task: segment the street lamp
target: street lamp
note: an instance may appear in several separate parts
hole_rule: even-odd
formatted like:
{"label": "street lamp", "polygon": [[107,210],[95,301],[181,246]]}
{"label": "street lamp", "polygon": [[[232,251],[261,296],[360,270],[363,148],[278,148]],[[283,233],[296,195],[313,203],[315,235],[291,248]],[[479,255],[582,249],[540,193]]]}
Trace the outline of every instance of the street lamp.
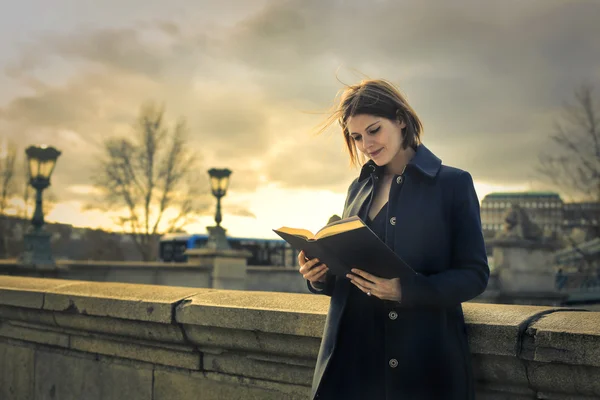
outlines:
{"label": "street lamp", "polygon": [[205,247],[222,250],[230,249],[225,232],[227,231],[220,225],[222,220],[221,209],[221,198],[226,195],[229,183],[229,178],[232,172],[230,169],[219,169],[213,168],[208,171],[210,177],[211,189],[212,193],[217,199],[217,205],[215,219],[217,225],[213,227],[206,227],[210,234]]}
{"label": "street lamp", "polygon": [[36,190],[36,199],[35,210],[31,222],[32,226],[29,231],[24,236],[24,250],[20,260],[22,264],[31,265],[42,268],[55,266],[50,247],[50,234],[43,229],[44,221],[42,202],[42,193],[50,184],[50,178],[55,166],[57,158],[60,156],[61,152],[53,147],[42,145],[40,146],[31,146],[26,149],[26,153],[28,161],[29,184]]}

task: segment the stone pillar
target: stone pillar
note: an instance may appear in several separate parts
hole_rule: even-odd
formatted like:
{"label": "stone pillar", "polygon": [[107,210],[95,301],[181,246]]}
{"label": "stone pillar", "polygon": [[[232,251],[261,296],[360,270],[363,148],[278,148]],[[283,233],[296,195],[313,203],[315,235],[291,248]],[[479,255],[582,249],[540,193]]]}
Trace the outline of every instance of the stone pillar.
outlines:
{"label": "stone pillar", "polygon": [[204,248],[192,248],[185,251],[188,258],[188,264],[211,267],[211,288],[220,289],[225,289],[246,290],[247,264],[247,259],[252,256],[249,251],[243,250]]}
{"label": "stone pillar", "polygon": [[560,305],[566,299],[567,295],[558,291],[555,286],[556,274],[554,270],[554,259],[553,254],[556,249],[556,245],[549,243],[537,242],[519,238],[501,238],[491,240],[489,244],[493,246],[494,270],[496,277],[497,298],[495,299],[498,303],[544,305]]}

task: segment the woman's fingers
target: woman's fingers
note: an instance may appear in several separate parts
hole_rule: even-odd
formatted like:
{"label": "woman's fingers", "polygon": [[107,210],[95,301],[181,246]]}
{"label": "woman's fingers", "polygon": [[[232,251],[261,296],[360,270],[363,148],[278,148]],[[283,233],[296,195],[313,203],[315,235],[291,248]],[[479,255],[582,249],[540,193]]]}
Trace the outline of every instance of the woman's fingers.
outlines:
{"label": "woman's fingers", "polygon": [[358,288],[364,293],[366,294],[369,292],[371,292],[371,296],[378,297],[379,297],[375,291],[373,290],[375,289],[369,289],[363,286],[357,282],[353,280],[351,280],[351,283],[355,285]]}
{"label": "woman's fingers", "polygon": [[301,251],[300,251],[297,258],[298,260],[298,265],[302,266],[306,261],[305,254],[303,250]]}
{"label": "woman's fingers", "polygon": [[299,270],[303,275],[307,273],[310,270],[316,265],[320,262],[317,258],[307,261],[305,261],[299,265],[301,265],[301,266]]}
{"label": "woman's fingers", "polygon": [[311,268],[309,271],[303,274],[303,277],[308,280],[315,280],[321,273],[325,273],[328,269],[326,265],[324,264],[323,264],[319,266]]}
{"label": "woman's fingers", "polygon": [[351,274],[350,274],[345,275],[352,281],[357,283],[362,287],[364,287],[368,289],[373,289],[375,285],[375,283],[362,278],[362,277],[357,275]]}
{"label": "woman's fingers", "polygon": [[383,279],[359,269],[355,268],[354,268],[350,271],[353,273],[360,276],[369,281],[376,283],[383,281]]}
{"label": "woman's fingers", "polygon": [[326,266],[322,271],[318,273],[313,277],[313,281],[323,281],[323,277],[324,277],[328,270],[328,269]]}
{"label": "woman's fingers", "polygon": [[299,271],[303,276],[303,278],[313,282],[321,280],[329,269],[325,264],[318,265],[316,264],[320,264],[320,260],[316,258],[310,259],[310,260],[306,258],[304,251],[300,251],[298,255],[298,263],[300,266]]}

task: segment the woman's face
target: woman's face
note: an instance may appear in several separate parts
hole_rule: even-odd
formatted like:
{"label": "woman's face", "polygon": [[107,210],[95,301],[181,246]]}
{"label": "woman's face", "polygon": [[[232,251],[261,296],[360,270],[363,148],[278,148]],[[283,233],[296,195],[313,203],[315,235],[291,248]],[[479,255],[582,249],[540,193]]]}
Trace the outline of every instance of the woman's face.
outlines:
{"label": "woman's face", "polygon": [[347,123],[347,127],[349,134],[354,141],[357,149],[375,162],[379,166],[383,166],[387,164],[401,151],[402,138],[402,129],[407,125],[403,122],[366,114],[359,114],[348,118]]}

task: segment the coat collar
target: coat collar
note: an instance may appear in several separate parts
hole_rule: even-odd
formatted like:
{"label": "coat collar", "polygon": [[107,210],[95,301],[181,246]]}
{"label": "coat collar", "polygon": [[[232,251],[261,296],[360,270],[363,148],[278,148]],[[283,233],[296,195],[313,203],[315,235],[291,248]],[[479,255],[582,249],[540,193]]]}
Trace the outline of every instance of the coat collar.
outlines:
{"label": "coat collar", "polygon": [[[442,161],[421,143],[417,148],[414,156],[407,165],[413,167],[429,178],[434,178],[440,170]],[[359,182],[367,178],[372,174],[379,175],[383,173],[384,167],[382,166],[377,166],[371,159],[361,167],[361,172],[359,176]]]}

